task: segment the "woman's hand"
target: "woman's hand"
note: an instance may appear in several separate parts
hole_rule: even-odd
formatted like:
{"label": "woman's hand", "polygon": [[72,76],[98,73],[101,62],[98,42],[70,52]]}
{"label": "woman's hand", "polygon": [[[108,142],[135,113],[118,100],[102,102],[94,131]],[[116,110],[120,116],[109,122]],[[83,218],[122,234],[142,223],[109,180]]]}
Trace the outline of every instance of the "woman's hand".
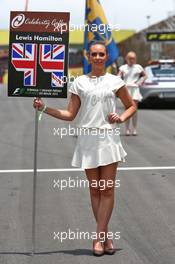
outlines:
{"label": "woman's hand", "polygon": [[112,112],[114,113],[109,113],[108,116],[109,123],[116,123],[114,122],[118,123],[122,123],[123,121],[120,116],[116,113]]}
{"label": "woman's hand", "polygon": [[33,107],[39,109],[37,110],[42,111],[43,110],[45,105],[43,101],[39,98],[35,98],[33,102]]}

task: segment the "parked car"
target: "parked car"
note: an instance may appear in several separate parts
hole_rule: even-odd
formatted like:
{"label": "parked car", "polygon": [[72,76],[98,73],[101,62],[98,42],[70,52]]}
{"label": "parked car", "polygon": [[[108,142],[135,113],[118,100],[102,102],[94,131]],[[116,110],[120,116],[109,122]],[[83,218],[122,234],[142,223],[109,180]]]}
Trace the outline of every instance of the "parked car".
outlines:
{"label": "parked car", "polygon": [[160,99],[166,101],[175,101],[175,60],[160,60],[156,61],[152,61],[149,66],[145,67],[145,71],[148,77],[142,86],[140,86],[140,91],[143,97],[143,102],[149,99]]}

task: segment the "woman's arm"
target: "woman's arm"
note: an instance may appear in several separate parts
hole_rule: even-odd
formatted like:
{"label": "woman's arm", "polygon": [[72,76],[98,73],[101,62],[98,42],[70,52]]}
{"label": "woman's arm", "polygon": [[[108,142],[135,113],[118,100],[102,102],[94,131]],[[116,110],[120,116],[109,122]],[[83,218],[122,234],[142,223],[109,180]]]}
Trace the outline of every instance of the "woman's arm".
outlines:
{"label": "woman's arm", "polygon": [[117,113],[110,113],[109,116],[109,122],[111,123],[115,123],[115,122],[119,123],[123,123],[124,122],[128,119],[136,112],[137,108],[135,103],[132,99],[130,95],[126,86],[122,86],[116,93],[116,96],[119,97],[125,107],[126,110],[119,116]]}
{"label": "woman's arm", "polygon": [[139,84],[143,85],[145,81],[148,77],[145,71],[142,71],[140,74],[140,78],[142,78],[142,82]]}
{"label": "woman's arm", "polygon": [[45,105],[43,101],[39,98],[35,99],[33,104],[34,108],[38,107],[38,110],[42,111],[44,108],[44,113],[45,113],[51,116],[62,120],[71,121],[75,118],[79,110],[81,103],[79,96],[71,93],[71,94],[67,109],[65,110],[57,109],[49,107],[45,107]]}

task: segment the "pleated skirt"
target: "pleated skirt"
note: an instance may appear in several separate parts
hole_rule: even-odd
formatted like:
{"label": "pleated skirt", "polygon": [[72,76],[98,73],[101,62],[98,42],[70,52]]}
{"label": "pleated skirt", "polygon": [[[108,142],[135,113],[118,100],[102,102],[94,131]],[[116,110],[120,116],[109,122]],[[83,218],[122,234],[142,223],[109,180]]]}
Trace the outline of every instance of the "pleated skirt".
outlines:
{"label": "pleated skirt", "polygon": [[135,100],[141,102],[143,98],[140,92],[140,91],[139,87],[128,87],[128,90],[133,100]]}
{"label": "pleated skirt", "polygon": [[105,129],[101,130],[100,128],[98,131],[100,133],[94,133],[94,129],[88,129],[88,133],[83,133],[79,135],[78,135],[76,144],[72,160],[72,166],[77,167],[84,168],[82,169],[98,168],[96,167],[107,165],[116,162],[122,161],[124,162],[127,154],[124,149],[121,142],[119,133],[116,133],[116,129],[110,129],[110,133],[109,134],[109,130]]}

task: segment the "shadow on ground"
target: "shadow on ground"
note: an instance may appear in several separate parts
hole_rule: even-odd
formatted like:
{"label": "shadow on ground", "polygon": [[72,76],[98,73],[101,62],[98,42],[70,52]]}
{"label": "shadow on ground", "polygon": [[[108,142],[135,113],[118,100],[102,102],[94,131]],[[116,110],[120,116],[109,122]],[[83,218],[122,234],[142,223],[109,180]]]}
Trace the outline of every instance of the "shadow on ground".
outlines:
{"label": "shadow on ground", "polygon": [[[85,255],[93,256],[92,251],[93,250],[87,249],[76,249],[72,250],[68,250],[46,251],[42,251],[36,252],[32,255],[46,255],[57,254],[61,253],[63,254],[76,256]],[[17,251],[11,252],[12,251],[8,252],[0,252],[0,255],[23,255],[30,256],[33,254],[30,252],[15,252]],[[122,248],[117,248],[116,251],[117,252],[122,250]]]}

